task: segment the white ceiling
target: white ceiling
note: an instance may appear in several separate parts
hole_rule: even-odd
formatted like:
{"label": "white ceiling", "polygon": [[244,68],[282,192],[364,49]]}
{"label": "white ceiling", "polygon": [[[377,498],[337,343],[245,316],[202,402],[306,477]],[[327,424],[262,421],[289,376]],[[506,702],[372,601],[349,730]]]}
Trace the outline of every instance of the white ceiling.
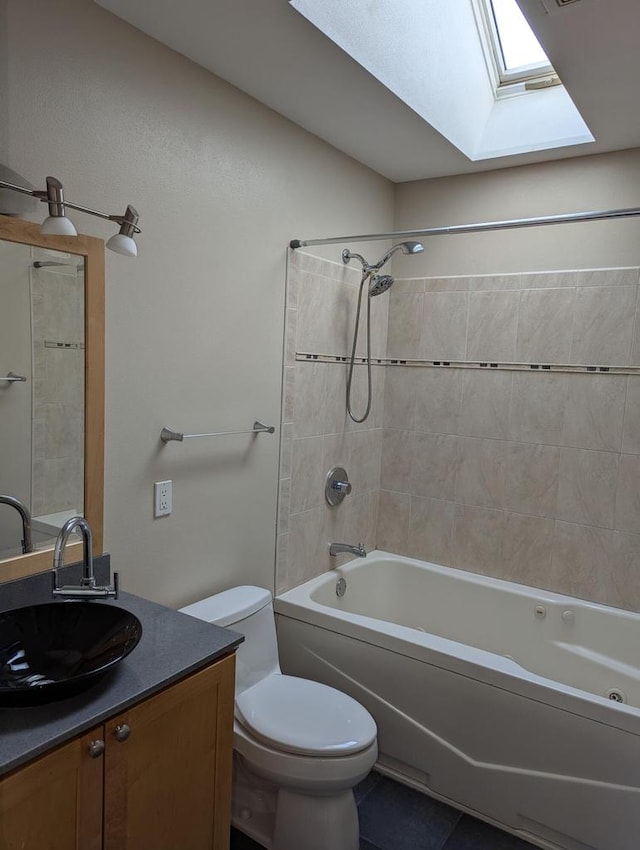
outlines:
{"label": "white ceiling", "polygon": [[[473,162],[301,16],[283,0],[135,0],[96,0],[100,5],[219,76],[332,145],[395,182],[499,168],[514,165],[636,147],[640,147],[640,51],[637,46],[640,29],[640,0],[576,0],[559,9],[555,0],[517,0],[596,141],[588,144]],[[460,4],[471,0],[446,0]]]}

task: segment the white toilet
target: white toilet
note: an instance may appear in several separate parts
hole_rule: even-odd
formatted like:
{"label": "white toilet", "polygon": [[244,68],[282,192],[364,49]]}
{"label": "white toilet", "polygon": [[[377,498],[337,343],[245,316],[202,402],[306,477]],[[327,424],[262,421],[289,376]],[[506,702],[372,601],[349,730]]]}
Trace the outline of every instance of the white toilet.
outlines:
{"label": "white toilet", "polygon": [[180,609],[184,613],[241,633],[246,637],[237,652],[234,739],[234,781],[232,821],[236,827],[271,850],[359,850],[358,816],[352,788],[367,775],[377,759],[376,724],[368,711],[351,697],[323,684],[282,674],[279,666],[272,596],[267,589],[242,585]]}

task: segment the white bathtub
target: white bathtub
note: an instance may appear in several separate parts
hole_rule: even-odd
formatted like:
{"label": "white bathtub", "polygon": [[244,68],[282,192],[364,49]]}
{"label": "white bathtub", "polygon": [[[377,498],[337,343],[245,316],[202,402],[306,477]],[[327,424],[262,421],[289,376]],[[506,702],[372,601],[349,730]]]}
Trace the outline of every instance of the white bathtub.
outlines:
{"label": "white bathtub", "polygon": [[[275,602],[283,672],[315,678],[349,693],[367,707],[379,725],[380,770],[498,825],[546,849],[561,850],[638,850],[640,846],[640,615],[378,551],[279,596]],[[348,584],[344,597],[336,596],[336,582],[343,577]],[[613,702],[610,694],[627,702]]]}

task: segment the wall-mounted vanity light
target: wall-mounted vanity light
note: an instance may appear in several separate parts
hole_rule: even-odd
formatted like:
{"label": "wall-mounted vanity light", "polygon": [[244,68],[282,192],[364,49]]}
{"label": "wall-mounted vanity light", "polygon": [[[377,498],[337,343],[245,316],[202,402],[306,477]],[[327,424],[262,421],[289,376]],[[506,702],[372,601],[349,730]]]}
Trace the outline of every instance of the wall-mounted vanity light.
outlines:
{"label": "wall-mounted vanity light", "polygon": [[139,217],[137,210],[131,205],[128,205],[123,216],[109,216],[110,220],[117,221],[121,225],[118,233],[113,235],[106,243],[106,247],[116,252],[124,255],[133,257],[137,256],[137,245],[133,238],[136,233],[140,233],[141,231],[137,224]]}
{"label": "wall-mounted vanity light", "polygon": [[[77,236],[76,228],[66,215],[66,207],[70,208],[117,223],[120,227],[119,232],[111,237],[106,243],[106,247],[115,252],[130,257],[137,257],[137,246],[133,236],[142,232],[138,225],[139,215],[137,211],[132,205],[128,205],[123,215],[108,214],[65,200],[61,182],[52,176],[46,177],[46,190],[36,190],[22,177],[4,166],[0,166],[0,189],[10,190],[48,204],[49,214],[39,229],[45,235]],[[9,202],[7,197],[0,191],[0,213],[8,215],[20,215],[31,208],[22,204]],[[1,179],[9,176],[11,179]]]}
{"label": "wall-mounted vanity light", "polygon": [[[60,181],[52,177],[46,177],[46,198],[40,198],[47,201],[49,210],[49,216],[45,219],[40,228],[41,233],[45,235],[54,235],[77,236],[77,232],[72,222],[66,217],[62,185]],[[36,190],[31,190],[36,198]],[[7,188],[13,188],[10,184]]]}

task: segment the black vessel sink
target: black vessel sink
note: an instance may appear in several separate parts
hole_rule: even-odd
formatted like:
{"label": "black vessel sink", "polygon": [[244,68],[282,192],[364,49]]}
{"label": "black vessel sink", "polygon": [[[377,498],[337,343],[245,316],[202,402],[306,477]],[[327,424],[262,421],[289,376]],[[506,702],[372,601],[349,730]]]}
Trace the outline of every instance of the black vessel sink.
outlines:
{"label": "black vessel sink", "polygon": [[133,650],[142,636],[142,624],[133,614],[117,606],[90,601],[61,601],[29,606],[0,613],[0,707],[35,705],[54,701],[74,694],[91,685]]}

